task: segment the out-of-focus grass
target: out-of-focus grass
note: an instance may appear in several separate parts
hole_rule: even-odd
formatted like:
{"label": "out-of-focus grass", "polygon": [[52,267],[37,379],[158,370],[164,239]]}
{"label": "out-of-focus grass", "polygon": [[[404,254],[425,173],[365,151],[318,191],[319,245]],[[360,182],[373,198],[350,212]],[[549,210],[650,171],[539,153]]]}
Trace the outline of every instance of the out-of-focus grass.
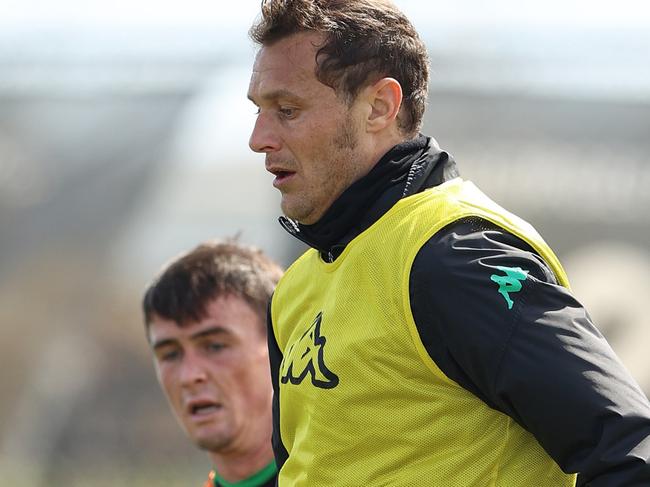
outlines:
{"label": "out-of-focus grass", "polygon": [[90,470],[81,465],[79,469],[62,472],[57,472],[45,478],[36,478],[28,466],[16,466],[5,468],[0,473],[0,487],[14,487],[18,486],[41,487],[57,486],[74,487],[153,487],[157,486],[174,487],[201,487],[207,478],[209,467],[203,470],[177,466],[167,466],[156,469],[149,467],[139,470],[116,468],[109,470],[98,469]]}

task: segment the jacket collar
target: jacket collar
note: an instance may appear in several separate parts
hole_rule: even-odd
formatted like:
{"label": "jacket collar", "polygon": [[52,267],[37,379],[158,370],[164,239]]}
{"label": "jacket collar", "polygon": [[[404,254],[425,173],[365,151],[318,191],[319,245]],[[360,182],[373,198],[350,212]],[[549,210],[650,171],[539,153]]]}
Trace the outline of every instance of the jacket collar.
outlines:
{"label": "jacket collar", "polygon": [[292,235],[321,253],[324,260],[331,262],[338,256],[349,242],[376,221],[400,199],[441,183],[458,175],[453,159],[445,152],[441,150],[434,139],[420,134],[416,138],[396,145],[381,158],[369,173],[348,187],[330,207],[319,221],[311,225],[304,225],[283,216],[279,220],[282,226]]}

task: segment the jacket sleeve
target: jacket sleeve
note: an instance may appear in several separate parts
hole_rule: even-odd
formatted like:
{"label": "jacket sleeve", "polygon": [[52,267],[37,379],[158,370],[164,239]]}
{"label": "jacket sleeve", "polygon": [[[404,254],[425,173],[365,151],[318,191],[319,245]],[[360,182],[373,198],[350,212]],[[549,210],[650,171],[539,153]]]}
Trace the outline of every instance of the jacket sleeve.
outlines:
{"label": "jacket sleeve", "polygon": [[447,227],[430,239],[420,250],[411,269],[410,286],[411,309],[422,341],[434,361],[447,376],[494,408],[510,416],[534,435],[541,445],[566,473],[578,473],[578,486],[600,487],[621,486],[650,486],[650,403],[593,323],[583,307],[568,290],[558,284],[546,263],[521,239],[481,219],[467,219]]}
{"label": "jacket sleeve", "polygon": [[268,305],[267,318],[267,334],[269,353],[270,368],[273,391],[272,413],[273,421],[272,443],[276,464],[279,471],[288,457],[288,453],[285,448],[281,440],[280,432],[279,387],[279,381],[280,367],[283,357],[282,353],[276,340],[273,328],[271,309],[271,300]]}

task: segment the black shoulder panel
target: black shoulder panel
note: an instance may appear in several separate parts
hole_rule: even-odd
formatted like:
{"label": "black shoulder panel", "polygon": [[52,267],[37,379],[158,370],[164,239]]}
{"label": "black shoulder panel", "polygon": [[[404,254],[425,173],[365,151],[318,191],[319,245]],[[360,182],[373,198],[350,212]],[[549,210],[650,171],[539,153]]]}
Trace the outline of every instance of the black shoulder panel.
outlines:
{"label": "black shoulder panel", "polygon": [[279,472],[288,457],[288,453],[282,442],[280,434],[279,385],[280,366],[283,357],[278,344],[275,338],[275,334],[273,329],[271,313],[271,302],[269,302],[267,314],[267,335],[269,351],[270,368],[272,381],[273,393],[272,411],[273,421],[272,444],[276,462]]}
{"label": "black shoulder panel", "polygon": [[650,485],[650,404],[580,304],[568,290],[558,285],[550,269],[531,247],[519,238],[481,218],[471,218],[454,223],[440,231],[421,248],[414,262],[410,278],[411,309],[422,341],[434,361],[447,376],[494,408],[510,416],[534,435],[544,448],[566,472],[579,472],[578,484],[594,487],[620,485]]}

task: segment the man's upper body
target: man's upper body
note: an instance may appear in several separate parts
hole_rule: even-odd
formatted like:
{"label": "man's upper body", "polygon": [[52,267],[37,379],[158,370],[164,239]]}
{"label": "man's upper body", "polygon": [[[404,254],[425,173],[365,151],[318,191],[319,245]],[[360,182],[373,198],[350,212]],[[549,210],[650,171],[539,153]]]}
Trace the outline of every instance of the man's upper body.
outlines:
{"label": "man's upper body", "polygon": [[384,0],[298,0],[263,2],[261,20],[250,31],[259,45],[248,94],[259,110],[249,146],[266,157],[266,169],[275,175],[274,186],[282,192],[283,227],[312,248],[290,268],[274,295],[269,315],[269,345],[274,392],[274,447],[282,485],[405,485],[436,480],[435,485],[574,485],[593,486],[650,486],[650,404],[569,290],[568,280],[557,258],[531,226],[496,205],[471,184],[460,180],[453,160],[430,139],[418,135],[427,92],[428,62],[423,44],[404,15]]}
{"label": "man's upper body", "polygon": [[[491,479],[498,485],[572,486],[575,480],[559,471],[579,473],[578,486],[645,485],[650,481],[650,406],[638,387],[567,287],[568,281],[552,253],[531,230],[508,214],[483,211],[492,207],[478,199],[471,200],[459,190],[469,184],[455,177],[455,163],[425,136],[394,148],[380,164],[398,160],[413,162],[406,178],[376,177],[374,170],[359,182],[385,189],[367,210],[359,211],[361,194],[350,188],[330,209],[356,215],[350,227],[326,218],[301,236],[315,247],[290,268],[275,292],[270,318],[271,361],[276,390],[276,455],[288,477],[292,472],[291,456],[302,465],[301,454],[310,447],[326,456],[336,451],[332,445],[366,445],[368,459],[378,444],[383,454],[397,449],[420,466],[383,472],[374,470],[379,464],[353,464],[356,473],[364,471],[381,485],[409,485],[404,472],[417,476],[407,479],[415,485],[424,477],[448,485],[481,485]],[[322,235],[338,234],[340,244],[322,247]],[[455,201],[473,204],[458,218]],[[307,427],[318,432],[311,442],[305,432]],[[319,407],[305,415],[305,402]],[[415,191],[400,198],[407,184]],[[318,430],[319,420],[330,426]],[[424,207],[424,197],[435,202]]]}
{"label": "man's upper body", "polygon": [[275,481],[276,469],[271,443],[272,420],[271,415],[272,387],[268,372],[268,354],[266,331],[266,305],[281,274],[281,269],[260,251],[230,241],[205,243],[169,263],[147,289],[143,302],[147,338],[152,348],[157,377],[170,406],[180,424],[192,442],[207,452],[214,466],[208,482],[224,487],[246,481],[240,485],[262,486]]}

